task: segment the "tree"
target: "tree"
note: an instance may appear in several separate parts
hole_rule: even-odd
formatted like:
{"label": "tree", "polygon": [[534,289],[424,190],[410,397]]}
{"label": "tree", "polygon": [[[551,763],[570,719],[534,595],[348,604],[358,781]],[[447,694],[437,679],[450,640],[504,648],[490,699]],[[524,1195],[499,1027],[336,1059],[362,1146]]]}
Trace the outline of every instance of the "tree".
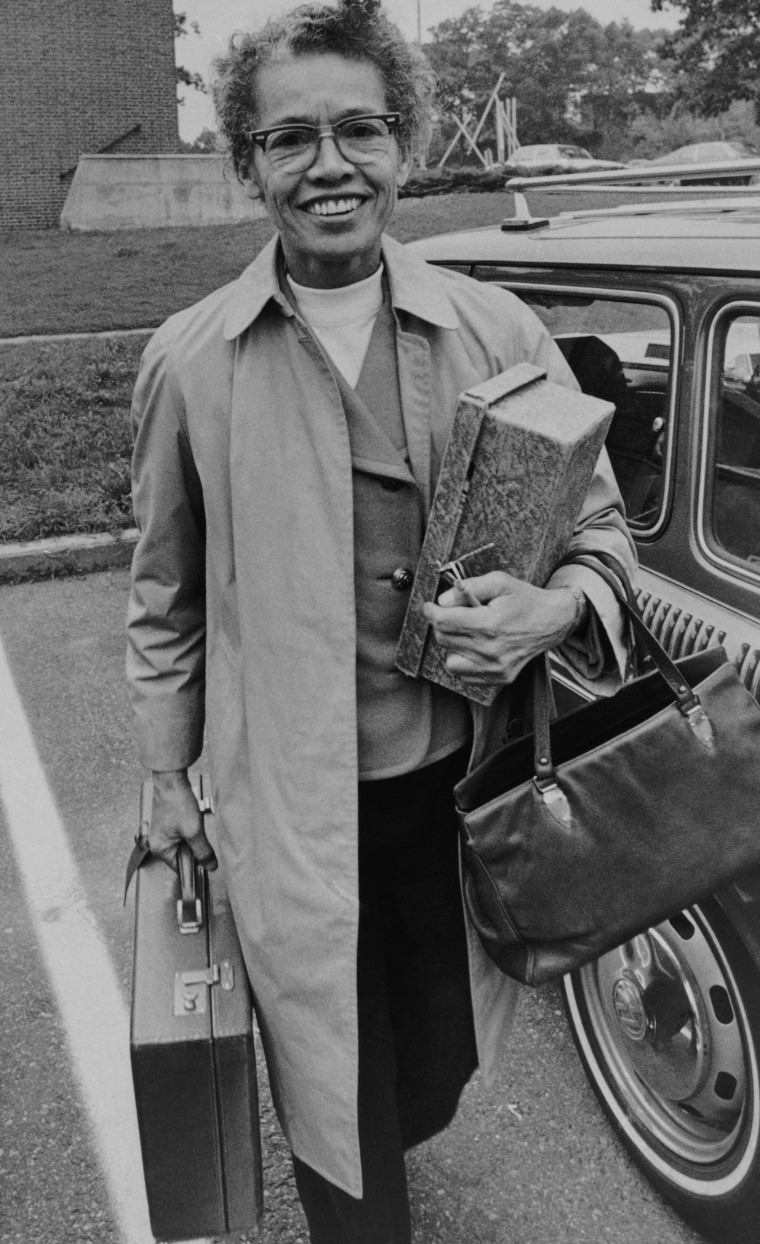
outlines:
{"label": "tree", "polygon": [[191,142],[183,142],[180,144],[183,152],[190,154],[216,154],[223,150],[218,133],[214,130],[205,127],[196,138]]}
{"label": "tree", "polygon": [[636,116],[627,129],[621,148],[621,158],[645,157],[650,158],[666,154],[681,146],[694,143],[737,138],[760,148],[760,125],[755,122],[753,105],[748,101],[736,101],[724,112],[708,117],[690,112],[678,103],[662,116],[655,116],[650,112]]}
{"label": "tree", "polygon": [[[190,71],[179,63],[176,67],[176,72],[178,85],[183,85],[199,91],[206,94],[206,87],[200,73]],[[186,36],[192,31],[195,35],[200,35],[200,28],[197,22],[188,22],[186,13],[174,13],[174,35],[176,40]],[[181,96],[178,102],[183,103]]]}
{"label": "tree", "polygon": [[665,31],[634,30],[627,21],[607,24],[593,48],[593,58],[587,66],[582,88],[578,95],[579,120],[588,133],[586,143],[601,157],[620,159],[628,158],[629,148],[638,144],[638,138],[632,142],[630,132],[631,124],[638,119],[641,131],[645,131],[647,118],[666,116],[672,108],[674,99],[674,72],[668,62],[663,62],[658,53]]}
{"label": "tree", "polygon": [[660,10],[667,5],[684,11],[683,23],[665,41],[663,55],[671,59],[681,73],[681,95],[695,110],[707,115],[714,115],[726,109],[734,100],[749,100],[754,103],[756,115],[760,121],[760,0],[651,0],[653,9]]}
{"label": "tree", "polygon": [[441,81],[444,106],[459,112],[466,107],[479,114],[502,71],[505,75],[501,94],[517,98],[519,131],[521,143],[578,140],[598,144],[605,129],[622,127],[635,111],[636,98],[644,92],[658,88],[658,34],[649,31],[635,32],[628,22],[603,26],[581,8],[569,13],[553,8],[546,11],[511,0],[498,0],[488,15],[478,8],[468,9],[461,17],[443,22],[431,31],[432,42],[425,47]]}

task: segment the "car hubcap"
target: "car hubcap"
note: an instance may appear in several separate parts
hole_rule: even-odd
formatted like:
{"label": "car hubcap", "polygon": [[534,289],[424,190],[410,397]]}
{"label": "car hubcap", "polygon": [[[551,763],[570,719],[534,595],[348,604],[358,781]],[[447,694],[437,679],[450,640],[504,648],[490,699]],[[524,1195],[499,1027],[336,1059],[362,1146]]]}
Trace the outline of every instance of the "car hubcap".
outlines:
{"label": "car hubcap", "polygon": [[714,950],[708,932],[690,911],[645,932],[581,970],[580,979],[590,1021],[606,1068],[629,1114],[651,1135],[681,1160],[695,1164],[715,1163],[725,1157],[735,1145],[747,1111],[747,1080],[745,1050],[748,1036],[731,977]]}

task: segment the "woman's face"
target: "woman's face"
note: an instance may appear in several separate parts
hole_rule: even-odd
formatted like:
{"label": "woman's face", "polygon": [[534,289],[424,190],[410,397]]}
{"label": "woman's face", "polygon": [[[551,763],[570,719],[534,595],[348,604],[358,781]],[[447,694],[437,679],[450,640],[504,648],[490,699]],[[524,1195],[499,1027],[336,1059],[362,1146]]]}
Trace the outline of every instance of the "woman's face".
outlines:
{"label": "woman's face", "polygon": [[[380,264],[380,237],[395,208],[397,187],[407,179],[408,163],[402,159],[395,138],[391,140],[387,151],[358,166],[343,157],[330,136],[321,140],[315,162],[306,170],[294,172],[269,160],[259,147],[255,149],[250,195],[263,200],[279,231],[289,272],[296,282],[316,287],[331,288],[349,284],[373,274]],[[331,125],[347,117],[388,112],[384,86],[377,68],[369,62],[349,60],[334,53],[293,57],[263,65],[257,73],[255,128],[263,130],[286,124]]]}

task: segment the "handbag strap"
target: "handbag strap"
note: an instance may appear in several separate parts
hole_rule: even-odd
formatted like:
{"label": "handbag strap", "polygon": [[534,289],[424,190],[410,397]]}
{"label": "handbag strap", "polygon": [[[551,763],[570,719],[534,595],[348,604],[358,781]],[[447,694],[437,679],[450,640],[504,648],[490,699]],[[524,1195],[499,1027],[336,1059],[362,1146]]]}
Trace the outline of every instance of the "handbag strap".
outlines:
{"label": "handbag strap", "polygon": [[[638,642],[651,658],[656,671],[666,682],[674,695],[677,706],[699,741],[706,747],[712,747],[714,742],[712,726],[694,690],[664,648],[649,630],[643,620],[632,592],[630,601],[627,589],[629,582],[624,572],[619,577],[600,558],[576,554],[562,564],[579,564],[590,568],[604,580],[615,594]],[[535,783],[544,796],[556,788],[556,774],[551,753],[549,675],[544,653],[533,662],[533,699]]]}
{"label": "handbag strap", "polygon": [[[566,565],[577,563],[585,565],[603,578],[618,597],[623,593],[628,606],[639,616],[640,613],[637,596],[630,576],[625,566],[614,556],[599,549],[592,554],[574,553],[561,564]],[[647,646],[630,620],[630,615],[626,614],[628,637],[629,658],[624,681],[650,671],[653,663]]]}

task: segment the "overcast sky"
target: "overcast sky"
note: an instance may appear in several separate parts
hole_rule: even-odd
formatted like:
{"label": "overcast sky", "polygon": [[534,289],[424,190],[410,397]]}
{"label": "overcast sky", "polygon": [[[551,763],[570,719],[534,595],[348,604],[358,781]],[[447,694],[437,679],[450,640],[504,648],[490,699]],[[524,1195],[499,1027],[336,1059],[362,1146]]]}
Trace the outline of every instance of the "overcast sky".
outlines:
{"label": "overcast sky", "polygon": [[[225,48],[230,35],[236,30],[258,27],[269,17],[295,7],[294,0],[175,0],[175,10],[186,12],[189,21],[198,21],[202,36],[189,35],[179,42],[178,55],[181,63],[191,70],[200,72],[207,82],[211,59]],[[575,0],[529,0],[537,7],[544,9],[555,7],[568,11],[583,8],[603,24],[627,18],[635,28],[674,28],[678,23],[680,12],[671,10],[653,13],[648,0],[583,0],[582,4]],[[191,141],[204,127],[216,128],[209,98],[190,90],[179,112],[181,138]],[[419,0],[421,24],[424,43],[427,30],[442,21],[459,15],[474,5],[472,0]],[[418,26],[418,0],[385,0],[387,12],[409,38],[416,39]],[[486,0],[480,7],[487,12],[493,5]]]}

